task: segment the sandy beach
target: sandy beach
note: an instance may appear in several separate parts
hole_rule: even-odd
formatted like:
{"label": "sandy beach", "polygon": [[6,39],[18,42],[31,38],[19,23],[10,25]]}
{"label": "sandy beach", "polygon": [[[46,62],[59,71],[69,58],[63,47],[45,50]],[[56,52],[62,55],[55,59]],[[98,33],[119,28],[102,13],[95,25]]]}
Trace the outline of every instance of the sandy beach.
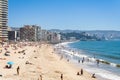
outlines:
{"label": "sandy beach", "polygon": [[[13,49],[13,47],[9,46],[9,48],[5,48],[8,50],[4,50],[4,48],[2,48],[2,52],[0,54],[0,80],[96,80],[96,78],[91,78],[92,74],[89,73],[84,70],[83,71],[83,75],[77,75],[77,72],[80,72],[81,68],[76,66],[73,64],[69,62],[65,59],[60,60],[60,56],[57,55],[54,51],[54,49],[52,45],[48,44],[40,44],[42,45],[34,46],[27,46],[17,47],[17,49]],[[14,64],[12,64],[12,68],[9,69],[5,68],[5,64],[6,66],[8,61],[9,62],[10,61],[14,62]],[[5,51],[9,51],[11,53],[7,53],[11,56],[6,56],[4,55]],[[19,76],[17,73],[17,68],[19,65]],[[61,79],[61,74],[63,75],[63,79]],[[19,52],[22,51],[24,52]]]}

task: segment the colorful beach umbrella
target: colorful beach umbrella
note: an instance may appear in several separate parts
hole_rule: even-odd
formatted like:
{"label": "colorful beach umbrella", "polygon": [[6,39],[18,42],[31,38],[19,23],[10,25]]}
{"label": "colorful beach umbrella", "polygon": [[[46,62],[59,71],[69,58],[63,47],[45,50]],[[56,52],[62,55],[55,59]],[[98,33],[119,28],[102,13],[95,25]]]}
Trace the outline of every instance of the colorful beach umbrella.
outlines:
{"label": "colorful beach umbrella", "polygon": [[6,63],[12,65],[14,64],[14,62],[10,61]]}

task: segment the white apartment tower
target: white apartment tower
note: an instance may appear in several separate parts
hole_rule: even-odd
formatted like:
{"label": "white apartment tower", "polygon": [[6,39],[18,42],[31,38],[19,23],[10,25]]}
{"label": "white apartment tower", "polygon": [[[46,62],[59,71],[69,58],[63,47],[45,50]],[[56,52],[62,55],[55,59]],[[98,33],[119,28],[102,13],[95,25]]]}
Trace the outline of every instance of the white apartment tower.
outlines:
{"label": "white apartment tower", "polygon": [[8,25],[7,27],[8,19],[8,0],[0,0],[0,41],[7,41],[8,39]]}

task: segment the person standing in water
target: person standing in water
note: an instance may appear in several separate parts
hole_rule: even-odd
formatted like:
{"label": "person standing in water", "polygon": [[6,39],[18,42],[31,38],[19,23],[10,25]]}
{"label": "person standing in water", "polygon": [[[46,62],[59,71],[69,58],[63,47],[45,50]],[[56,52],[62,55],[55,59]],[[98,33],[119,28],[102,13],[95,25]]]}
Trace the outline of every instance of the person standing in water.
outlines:
{"label": "person standing in water", "polygon": [[80,60],[78,60],[78,63],[80,63]]}
{"label": "person standing in water", "polygon": [[82,63],[84,63],[85,59],[83,56]]}
{"label": "person standing in water", "polygon": [[99,59],[95,61],[97,61],[97,66],[99,66],[100,59],[99,61]]}

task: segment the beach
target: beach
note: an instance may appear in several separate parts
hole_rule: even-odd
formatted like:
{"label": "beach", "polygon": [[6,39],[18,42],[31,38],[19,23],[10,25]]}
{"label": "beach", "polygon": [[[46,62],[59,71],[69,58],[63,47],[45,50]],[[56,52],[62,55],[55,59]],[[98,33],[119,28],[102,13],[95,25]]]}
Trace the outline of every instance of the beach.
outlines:
{"label": "beach", "polygon": [[[59,56],[55,53],[54,48],[51,44],[39,44],[41,45],[36,44],[35,46],[35,44],[31,46],[26,45],[21,47],[17,47],[17,49],[12,49],[14,48],[9,45],[9,48],[8,46],[7,51],[9,51],[10,56],[7,56],[3,55],[5,52],[4,48],[2,48],[2,51],[0,55],[0,80],[96,80],[96,78],[91,78],[92,74],[91,74],[87,72],[83,69],[83,75],[77,75],[77,72],[80,72],[81,68],[69,62],[65,59],[63,58],[61,61],[60,56]],[[8,69],[9,68],[5,68],[5,64],[6,65],[8,61],[11,61],[15,63],[13,65],[12,63],[12,68]],[[19,74],[17,73],[17,69],[19,65]],[[24,52],[19,52],[22,51]]]}

